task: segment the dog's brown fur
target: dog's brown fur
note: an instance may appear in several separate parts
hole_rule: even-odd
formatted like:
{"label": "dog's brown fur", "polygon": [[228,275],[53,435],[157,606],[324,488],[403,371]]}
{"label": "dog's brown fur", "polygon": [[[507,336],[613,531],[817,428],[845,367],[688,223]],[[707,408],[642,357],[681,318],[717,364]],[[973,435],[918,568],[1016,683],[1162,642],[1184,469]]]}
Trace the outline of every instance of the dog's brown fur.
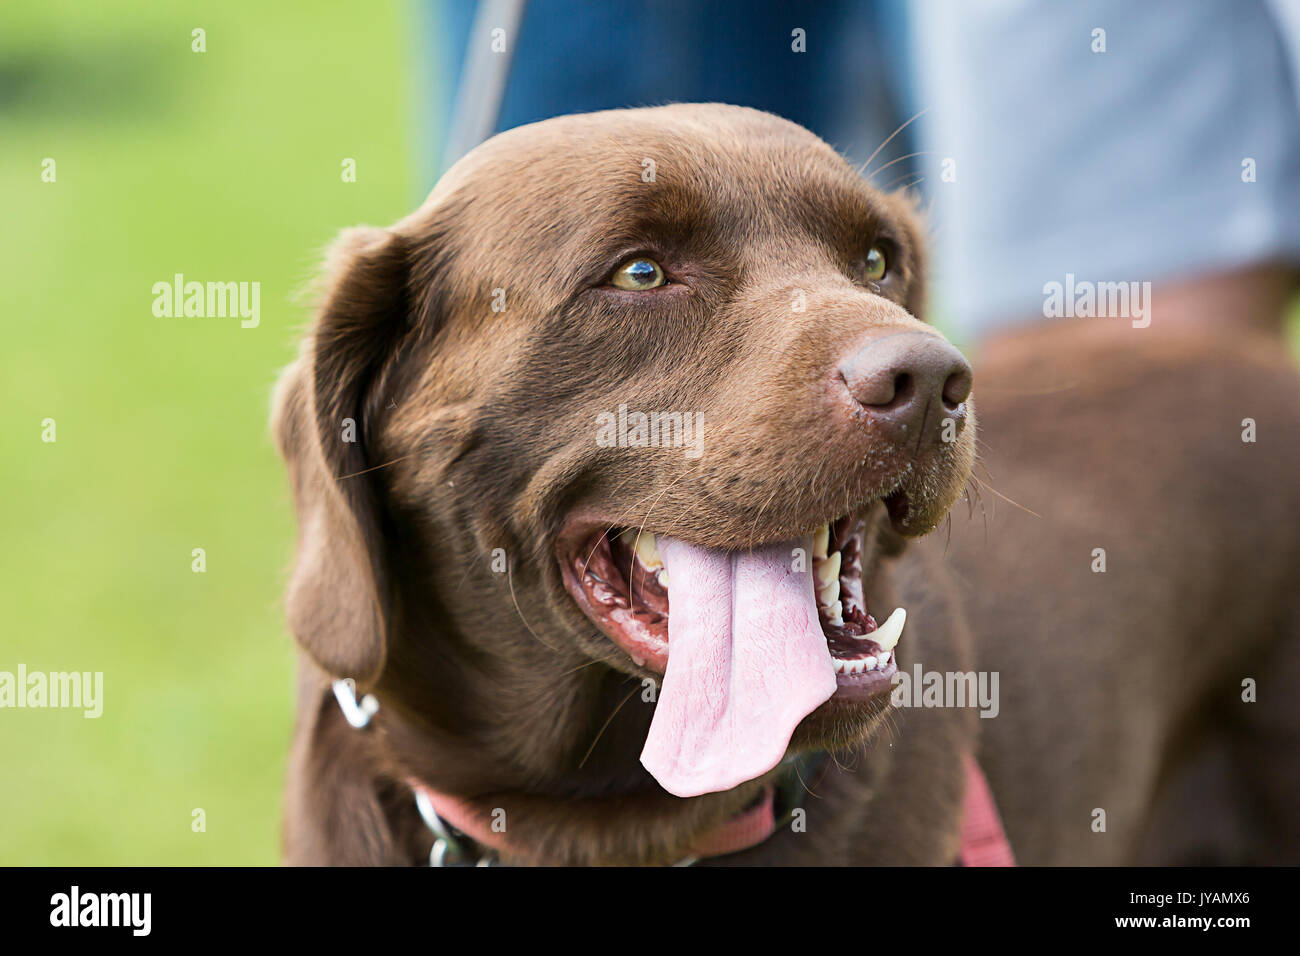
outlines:
{"label": "dog's brown fur", "polygon": [[[955,520],[947,561],[979,645],[980,667],[1001,672],[1002,715],[983,726],[981,759],[997,795],[1012,842],[1025,860],[1048,863],[1300,862],[1300,590],[1295,586],[1300,512],[1300,381],[1282,343],[1271,338],[1178,329],[1177,315],[1155,315],[1162,328],[1134,329],[1125,319],[1099,319],[1020,334],[988,347],[978,370],[983,461],[1000,496],[983,496],[991,520]],[[1221,751],[1218,779],[1203,773],[1206,743]],[[1243,680],[1257,681],[1258,702],[1243,702]],[[1247,418],[1256,422],[1257,442],[1242,441]],[[1105,549],[1105,572],[1095,571],[1094,549]],[[1105,832],[1092,829],[1096,809],[1105,810]]]}
{"label": "dog's brown fur", "polygon": [[[653,709],[639,694],[646,673],[600,635],[562,586],[555,542],[574,519],[636,526],[726,548],[791,538],[871,501],[875,545],[864,575],[870,608],[909,607],[899,667],[962,672],[975,666],[966,613],[979,633],[979,666],[1002,671],[1002,717],[980,722],[970,710],[823,707],[801,726],[794,745],[842,747],[837,764],[809,786],[807,832],[784,832],[725,863],[950,863],[957,853],[963,753],[976,747],[976,730],[1015,848],[1026,862],[1128,859],[1169,758],[1209,695],[1236,679],[1231,657],[1190,661],[1195,633],[1241,608],[1242,650],[1265,653],[1267,618],[1283,629],[1285,558],[1294,557],[1295,494],[1256,501],[1296,451],[1263,441],[1242,452],[1227,446],[1202,404],[1248,366],[1224,420],[1249,415],[1296,435],[1296,379],[1286,367],[1188,345],[1176,357],[1092,356],[1097,385],[1072,397],[1065,371],[1048,398],[1013,393],[1056,346],[1001,356],[976,382],[1000,398],[988,461],[1000,493],[1037,500],[1044,525],[1018,515],[990,526],[991,544],[958,541],[956,590],[937,551],[904,543],[935,528],[962,491],[974,456],[973,410],[955,442],[918,452],[834,419],[815,388],[839,355],[879,330],[923,331],[921,232],[907,201],[869,190],[830,148],[797,126],[756,111],[720,106],[678,106],[562,118],[495,137],[445,176],[424,207],[391,229],[352,229],[333,247],[323,305],[302,353],[278,388],[274,428],[292,476],[301,532],[286,608],[304,655],[286,812],[286,858],[293,863],[411,863],[426,857],[432,839],[414,811],[408,779],[506,810],[510,837],[545,863],[662,863],[679,859],[702,829],[735,813],[765,781],[685,801],[663,793],[637,762]],[[594,415],[625,402],[632,408],[701,410],[708,425],[706,454],[693,462],[678,449],[597,448]],[[599,286],[622,257],[649,250],[683,281],[653,306]],[[343,721],[328,686],[331,676],[351,676],[383,706],[371,727],[358,733]],[[892,275],[877,289],[854,281],[856,258],[877,238],[891,249]],[[1265,574],[1251,546],[1214,548],[1229,530],[1237,541],[1276,545],[1280,565]],[[1125,456],[1144,463],[1147,493],[1115,466]],[[1272,731],[1291,733],[1290,712],[1255,711]],[[1108,575],[1088,577],[1089,550],[1108,547]],[[1110,837],[1090,833],[1091,807],[1111,813]],[[901,488],[907,507],[888,516],[877,499]],[[1176,456],[1193,449],[1214,467],[1189,471]],[[1111,414],[1131,414],[1129,431],[1102,425]],[[642,181],[643,158],[656,160],[655,182]],[[507,574],[491,569],[495,549],[508,558]],[[1177,408],[1167,434],[1150,428]]]}

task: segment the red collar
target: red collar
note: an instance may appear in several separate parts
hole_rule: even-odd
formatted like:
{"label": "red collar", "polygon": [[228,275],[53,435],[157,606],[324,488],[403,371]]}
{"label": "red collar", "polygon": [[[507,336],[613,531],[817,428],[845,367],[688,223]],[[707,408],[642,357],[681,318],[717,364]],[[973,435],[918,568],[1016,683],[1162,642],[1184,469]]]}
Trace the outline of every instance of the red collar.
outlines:
{"label": "red collar", "polygon": [[[769,785],[752,806],[702,834],[692,845],[681,865],[700,859],[739,852],[757,845],[768,839],[776,829],[775,788]],[[503,832],[497,832],[483,814],[467,801],[434,791],[420,783],[411,782],[419,803],[426,801],[443,823],[449,824],[479,845],[500,855],[526,858],[530,855],[527,850],[511,843]],[[437,834],[438,828],[421,807],[427,822]]]}
{"label": "red collar", "polygon": [[[1014,857],[985,777],[974,758],[968,755],[964,759],[966,784],[962,813],[960,865],[972,867],[1015,866]],[[707,831],[696,840],[683,863],[730,854],[754,847],[768,839],[776,830],[775,788],[769,786],[755,805]],[[527,852],[511,844],[504,833],[496,831],[469,802],[437,792],[418,782],[411,781],[418,802],[431,808],[441,821],[451,825],[481,846],[507,856],[529,856]],[[438,832],[438,828],[425,812],[426,821]]]}

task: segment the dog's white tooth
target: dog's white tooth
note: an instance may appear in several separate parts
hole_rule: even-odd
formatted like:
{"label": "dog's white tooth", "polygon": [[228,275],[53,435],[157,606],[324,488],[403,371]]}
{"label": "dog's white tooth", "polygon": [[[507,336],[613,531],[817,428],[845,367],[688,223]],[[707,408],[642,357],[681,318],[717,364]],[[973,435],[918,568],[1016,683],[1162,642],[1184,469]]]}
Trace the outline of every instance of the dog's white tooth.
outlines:
{"label": "dog's white tooth", "polygon": [[842,660],[833,658],[832,661],[834,673],[846,673],[846,662]]}
{"label": "dog's white tooth", "polygon": [[828,557],[829,535],[829,525],[823,525],[814,533],[813,553],[813,557],[817,559],[825,559]]}
{"label": "dog's white tooth", "polygon": [[823,560],[814,559],[814,575],[819,585],[824,586],[834,582],[838,585],[839,574],[841,566],[841,552],[838,551]]}
{"label": "dog's white tooth", "polygon": [[863,659],[865,670],[875,670],[877,667],[877,658],[873,656],[868,656]]}
{"label": "dog's white tooth", "polygon": [[657,549],[657,543],[654,535],[646,532],[641,532],[634,545],[638,557],[645,568],[652,571],[662,568],[663,564]]}
{"label": "dog's white tooth", "polygon": [[669,589],[669,574],[666,568],[661,568],[657,574],[657,580],[660,586],[666,591]]}
{"label": "dog's white tooth", "polygon": [[873,641],[881,647],[884,651],[889,652],[896,646],[902,634],[906,618],[906,610],[900,606],[889,616],[887,620],[874,631],[861,637]]}
{"label": "dog's white tooth", "polygon": [[839,602],[839,595],[840,591],[838,579],[820,587],[817,592],[817,600],[819,605],[826,608],[830,608]]}
{"label": "dog's white tooth", "polygon": [[828,619],[831,624],[838,626],[844,626],[842,601],[837,600],[828,605]]}

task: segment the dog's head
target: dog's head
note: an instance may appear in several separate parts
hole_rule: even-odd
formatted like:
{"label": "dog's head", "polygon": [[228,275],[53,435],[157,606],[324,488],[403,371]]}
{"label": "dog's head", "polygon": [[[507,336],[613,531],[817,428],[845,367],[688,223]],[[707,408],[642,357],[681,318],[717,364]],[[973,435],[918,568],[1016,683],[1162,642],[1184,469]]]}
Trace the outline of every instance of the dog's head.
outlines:
{"label": "dog's head", "polygon": [[722,790],[763,774],[794,746],[846,744],[869,732],[886,704],[899,628],[885,560],[904,538],[932,530],[962,491],[974,455],[969,366],[921,315],[924,252],[910,201],[873,190],[830,147],[802,128],[762,112],[718,105],[681,105],[557,118],[496,136],[446,174],[423,207],[390,229],[350,229],[331,251],[326,295],[301,357],[286,373],[277,396],[276,433],[292,474],[301,527],[287,606],[291,627],[306,652],[329,674],[354,677],[403,718],[389,738],[403,769],[454,789],[532,788],[597,792],[651,787],[635,756],[674,794]]}

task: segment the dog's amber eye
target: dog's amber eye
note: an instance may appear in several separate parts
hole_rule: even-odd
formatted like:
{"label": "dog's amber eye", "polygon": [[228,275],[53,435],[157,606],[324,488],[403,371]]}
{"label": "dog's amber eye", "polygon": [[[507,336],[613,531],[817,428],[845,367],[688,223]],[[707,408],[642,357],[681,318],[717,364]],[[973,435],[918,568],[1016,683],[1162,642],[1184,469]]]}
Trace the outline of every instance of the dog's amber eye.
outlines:
{"label": "dog's amber eye", "polygon": [[665,275],[660,265],[648,258],[635,258],[623,264],[615,271],[610,280],[610,284],[619,289],[633,291],[654,289],[666,283]]}
{"label": "dog's amber eye", "polygon": [[885,277],[887,270],[887,261],[883,250],[878,246],[873,246],[869,251],[865,260],[864,279],[868,281],[879,282]]}

